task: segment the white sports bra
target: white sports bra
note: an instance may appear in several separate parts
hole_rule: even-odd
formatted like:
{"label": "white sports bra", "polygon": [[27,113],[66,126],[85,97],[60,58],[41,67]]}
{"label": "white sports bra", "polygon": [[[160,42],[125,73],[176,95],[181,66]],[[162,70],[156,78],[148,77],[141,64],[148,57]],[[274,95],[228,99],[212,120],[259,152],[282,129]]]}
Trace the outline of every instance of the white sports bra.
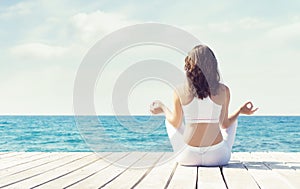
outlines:
{"label": "white sports bra", "polygon": [[209,98],[211,97],[207,97],[201,100],[201,99],[194,97],[194,99],[188,104],[183,106],[183,110],[185,121],[185,123],[218,123],[222,108],[222,106],[215,103]]}

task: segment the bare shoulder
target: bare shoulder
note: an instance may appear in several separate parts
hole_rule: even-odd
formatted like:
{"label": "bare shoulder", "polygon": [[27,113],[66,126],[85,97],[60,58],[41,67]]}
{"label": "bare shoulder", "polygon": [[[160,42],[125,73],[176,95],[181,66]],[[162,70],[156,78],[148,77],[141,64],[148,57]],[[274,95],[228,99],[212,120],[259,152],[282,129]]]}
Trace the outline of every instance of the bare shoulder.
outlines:
{"label": "bare shoulder", "polygon": [[219,87],[219,94],[223,95],[221,96],[225,96],[229,94],[230,94],[230,90],[229,87],[224,84],[221,83]]}
{"label": "bare shoulder", "polygon": [[226,102],[228,98],[230,93],[229,92],[229,88],[224,84],[220,84],[218,91],[218,94],[215,96],[213,96],[211,97],[214,102],[220,105],[222,105]]}
{"label": "bare shoulder", "polygon": [[174,100],[180,100],[180,93],[176,90],[174,90],[173,93]]}
{"label": "bare shoulder", "polygon": [[182,104],[182,105],[186,105],[186,104],[190,103],[193,98],[193,95],[191,94],[189,89],[187,85],[183,84],[178,86],[177,86],[174,92],[175,93],[177,93],[177,96],[180,100]]}

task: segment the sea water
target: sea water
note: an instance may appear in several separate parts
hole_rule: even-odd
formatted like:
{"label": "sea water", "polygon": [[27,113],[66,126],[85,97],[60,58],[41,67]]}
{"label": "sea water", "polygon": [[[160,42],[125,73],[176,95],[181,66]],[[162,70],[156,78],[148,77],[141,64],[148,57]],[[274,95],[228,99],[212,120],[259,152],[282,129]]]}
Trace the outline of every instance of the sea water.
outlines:
{"label": "sea water", "polygon": [[[96,123],[94,118],[87,116],[80,118],[80,122],[73,116],[0,116],[0,152],[10,151],[19,152],[78,152],[101,151],[172,151],[164,124],[164,116],[154,116],[154,121],[149,122],[150,116],[122,116],[118,117],[112,116],[98,116]],[[275,152],[300,152],[300,116],[239,116],[238,125],[235,143],[233,147],[233,152],[277,151]]]}

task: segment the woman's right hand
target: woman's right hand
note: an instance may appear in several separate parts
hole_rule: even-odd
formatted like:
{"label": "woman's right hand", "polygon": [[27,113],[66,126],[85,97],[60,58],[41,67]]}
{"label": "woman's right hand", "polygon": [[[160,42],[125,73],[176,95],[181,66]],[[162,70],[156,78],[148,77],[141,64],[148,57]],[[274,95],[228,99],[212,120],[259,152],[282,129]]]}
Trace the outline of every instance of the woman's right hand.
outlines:
{"label": "woman's right hand", "polygon": [[253,102],[248,102],[244,104],[240,109],[240,113],[243,114],[250,115],[257,111],[259,109],[257,108],[254,109],[253,107],[254,107],[252,103]]}
{"label": "woman's right hand", "polygon": [[161,101],[157,100],[155,101],[150,105],[150,109],[151,113],[156,114],[163,113],[163,111],[162,106],[163,108],[163,103]]}

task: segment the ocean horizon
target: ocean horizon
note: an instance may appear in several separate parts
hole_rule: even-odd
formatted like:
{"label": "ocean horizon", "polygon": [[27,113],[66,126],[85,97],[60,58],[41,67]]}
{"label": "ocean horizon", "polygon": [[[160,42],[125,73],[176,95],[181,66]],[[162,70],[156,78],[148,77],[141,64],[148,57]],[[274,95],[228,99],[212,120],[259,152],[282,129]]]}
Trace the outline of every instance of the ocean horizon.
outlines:
{"label": "ocean horizon", "polygon": [[[110,115],[90,116],[58,115],[2,115],[0,118],[0,152],[84,152],[99,151],[103,152],[110,151],[129,151],[169,152],[173,149],[170,144],[164,124],[164,116],[144,116],[140,115],[130,116],[114,116]],[[236,137],[232,152],[300,152],[300,116],[266,116],[258,115],[256,116],[240,116],[238,120],[238,125]]]}

